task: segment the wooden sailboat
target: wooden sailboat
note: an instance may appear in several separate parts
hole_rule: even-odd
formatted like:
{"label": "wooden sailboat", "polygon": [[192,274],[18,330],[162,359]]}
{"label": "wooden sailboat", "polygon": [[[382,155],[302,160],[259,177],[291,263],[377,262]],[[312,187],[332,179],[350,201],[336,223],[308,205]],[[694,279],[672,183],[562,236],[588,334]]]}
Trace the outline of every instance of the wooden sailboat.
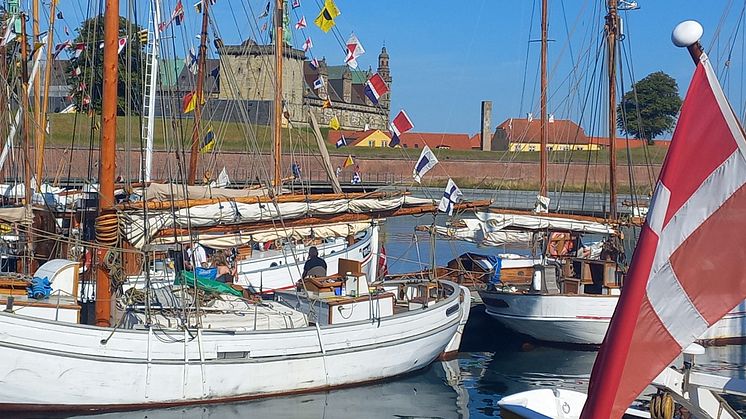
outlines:
{"label": "wooden sailboat", "polygon": [[[649,215],[631,264],[630,282],[621,299],[593,369],[588,395],[566,390],[548,389],[525,392],[505,397],[499,403],[504,412],[525,418],[591,418],[630,415],[641,417],[673,417],[676,402],[695,418],[735,418],[740,417],[718,393],[746,396],[746,381],[695,371],[695,357],[705,350],[692,342],[706,330],[720,320],[746,297],[743,267],[737,262],[742,258],[744,239],[740,233],[727,233],[742,224],[744,172],[746,141],[743,131],[718,82],[713,68],[698,42],[703,32],[701,25],[692,20],[677,25],[672,37],[677,46],[687,46],[697,65],[658,184]],[[660,391],[650,402],[651,413],[631,411],[627,408],[640,394],[649,383]],[[703,143],[714,150],[706,159],[698,158]],[[667,366],[683,353],[683,365],[679,370]],[[697,172],[693,179],[683,174]],[[722,287],[723,292],[712,292]]]}
{"label": "wooden sailboat", "polygon": [[[127,303],[128,315],[111,327],[111,266],[106,261],[97,267],[96,327],[36,318],[7,310],[0,313],[0,356],[3,360],[0,373],[7,381],[0,389],[0,410],[91,410],[124,409],[245,399],[325,389],[379,380],[423,368],[439,356],[457,350],[469,310],[469,290],[449,282],[432,283],[413,281],[379,284],[361,272],[342,271],[340,276],[319,280],[316,289],[307,284],[304,294],[290,294],[287,305],[275,304],[272,313],[283,321],[266,323],[259,319],[271,313],[263,305],[241,300],[241,306],[252,309],[240,311],[239,323],[229,327],[210,327],[210,312],[200,305],[200,295],[183,288],[173,295],[183,307],[167,307],[183,314],[169,323],[157,322],[159,313],[147,296],[143,304]],[[104,53],[105,57],[104,99],[99,192],[103,215],[115,208],[114,195],[116,107],[118,0],[106,0]],[[398,197],[393,206],[385,199],[348,199],[345,211],[324,209],[328,203],[284,202],[276,198],[266,206],[275,207],[277,214],[243,212],[254,224],[268,226],[280,216],[287,223],[311,213],[327,221],[336,217],[368,215],[370,205],[394,214],[398,211],[427,211],[427,205],[407,207],[407,197]],[[299,304],[334,306],[336,312],[356,315],[299,317],[293,308]],[[112,247],[111,222],[101,216],[98,221],[98,248],[101,259]],[[176,211],[170,217],[155,213],[146,219],[146,229],[162,220],[178,220]],[[278,1],[275,18],[278,23],[282,21],[282,1]],[[346,286],[350,294],[336,295],[334,288]],[[239,312],[226,306],[219,311]],[[127,328],[125,319],[137,320]],[[240,301],[228,300],[229,306]],[[190,206],[187,211],[200,210]],[[182,225],[168,225],[175,229]]]}
{"label": "wooden sailboat", "polygon": [[[543,257],[550,261],[534,283],[530,277],[520,283],[508,283],[480,292],[488,314],[507,327],[541,341],[586,345],[600,345],[608,327],[623,287],[626,269],[617,262],[617,254],[624,253],[612,244],[620,242],[621,230],[608,226],[604,232],[603,224],[595,224],[590,220],[561,221],[547,216],[544,223],[535,223],[532,230],[537,234],[548,231],[548,240],[542,252]],[[617,1],[609,0],[606,20],[609,86],[609,137],[612,144],[616,133],[615,99],[614,95],[616,43],[618,28]],[[743,304],[729,314],[698,338],[705,342],[733,342],[743,340],[746,336],[742,326],[746,319]],[[604,234],[607,239],[600,253],[593,257],[587,257],[580,237],[586,233]],[[492,215],[494,224],[510,228],[511,215]],[[615,182],[611,182],[610,202],[611,214],[616,214],[616,201]],[[615,164],[612,159],[610,179],[615,180]]]}

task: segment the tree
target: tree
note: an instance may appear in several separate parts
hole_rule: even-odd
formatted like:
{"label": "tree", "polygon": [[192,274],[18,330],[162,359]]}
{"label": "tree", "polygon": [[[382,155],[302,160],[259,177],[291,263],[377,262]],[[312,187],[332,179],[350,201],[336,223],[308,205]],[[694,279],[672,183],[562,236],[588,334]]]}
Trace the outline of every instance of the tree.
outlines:
{"label": "tree", "polygon": [[[104,17],[101,15],[82,22],[81,26],[77,29],[78,35],[68,49],[71,56],[66,68],[67,80],[71,88],[70,95],[79,110],[84,111],[92,109],[100,113],[102,104],[103,64],[103,49],[100,47],[104,38]],[[124,115],[128,110],[139,115],[142,106],[142,82],[145,58],[142,44],[138,34],[142,28],[120,16],[119,25],[119,37],[127,39],[127,44],[119,55],[118,66],[118,99],[117,114]],[[129,89],[131,97],[130,109],[127,109],[126,95]],[[81,53],[76,57],[78,49]]]}
{"label": "tree", "polygon": [[625,93],[617,110],[617,125],[622,131],[639,139],[646,139],[650,145],[653,139],[660,134],[671,131],[675,125],[676,117],[682,104],[676,81],[668,75],[660,71],[651,74],[634,84],[633,89]]}

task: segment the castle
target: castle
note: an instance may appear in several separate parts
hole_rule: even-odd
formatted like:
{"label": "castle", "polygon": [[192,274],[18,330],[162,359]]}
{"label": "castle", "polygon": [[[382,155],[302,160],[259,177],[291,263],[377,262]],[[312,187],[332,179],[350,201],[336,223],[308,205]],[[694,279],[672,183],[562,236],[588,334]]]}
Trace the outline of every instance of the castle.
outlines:
{"label": "castle", "polygon": [[[285,104],[291,123],[304,124],[308,123],[308,109],[313,112],[318,122],[326,126],[336,116],[342,128],[352,130],[375,129],[387,129],[390,110],[390,93],[383,95],[375,106],[364,93],[366,80],[373,75],[372,70],[352,70],[346,65],[328,66],[325,59],[319,60],[317,68],[306,60],[305,52],[285,45],[283,51],[283,64],[282,79]],[[271,101],[274,97],[274,45],[260,45],[250,39],[238,45],[225,45],[220,47],[220,85],[218,98],[226,100]],[[389,56],[384,45],[378,58],[378,72],[391,88],[392,80],[389,67]],[[322,87],[314,90],[314,82],[320,78],[325,81]],[[324,107],[327,97],[331,103],[331,107]]]}

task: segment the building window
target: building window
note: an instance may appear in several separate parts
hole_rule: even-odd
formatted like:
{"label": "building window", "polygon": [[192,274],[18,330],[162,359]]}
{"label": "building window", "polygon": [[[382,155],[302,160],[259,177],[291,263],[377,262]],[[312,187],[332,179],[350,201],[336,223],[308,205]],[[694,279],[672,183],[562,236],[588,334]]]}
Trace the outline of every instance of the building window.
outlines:
{"label": "building window", "polygon": [[375,147],[375,143],[374,140],[369,140],[369,147]]}
{"label": "building window", "polygon": [[407,149],[405,148],[408,148],[408,145],[406,144],[404,144],[403,147],[403,148]]}
{"label": "building window", "polygon": [[415,143],[414,146],[415,149],[418,149],[419,147],[418,143]]}

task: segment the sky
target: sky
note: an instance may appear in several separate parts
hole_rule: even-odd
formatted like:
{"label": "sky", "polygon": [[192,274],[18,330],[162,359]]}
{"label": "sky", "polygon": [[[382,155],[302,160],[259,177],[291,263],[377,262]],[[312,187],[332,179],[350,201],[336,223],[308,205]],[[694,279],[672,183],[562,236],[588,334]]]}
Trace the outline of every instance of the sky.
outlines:
{"label": "sky", "polygon": [[[362,69],[377,68],[378,55],[384,43],[389,53],[392,78],[392,115],[404,108],[415,125],[414,131],[433,132],[477,133],[480,125],[480,101],[489,100],[493,102],[492,128],[506,119],[525,116],[528,111],[538,115],[539,91],[537,87],[540,45],[539,0],[469,0],[455,1],[433,0],[334,0],[342,13],[336,20],[337,36],[323,32],[312,22],[320,10],[321,0],[301,0],[301,6],[290,13],[291,28],[299,16],[305,16],[308,26],[302,34],[294,29],[294,47],[299,48],[308,35],[313,40],[313,56],[325,57],[330,65],[342,65],[344,57],[339,39],[345,40],[354,31],[367,52],[358,60]],[[629,90],[632,82],[656,71],[663,71],[676,79],[683,98],[694,68],[686,51],[673,46],[669,36],[675,25],[683,20],[696,19],[703,24],[705,31],[702,42],[710,56],[733,106],[739,114],[743,114],[743,59],[746,40],[741,22],[744,5],[728,0],[639,0],[640,9],[621,13],[625,37],[622,43],[625,64],[616,90]],[[549,111],[557,118],[573,118],[591,133],[604,132],[604,117],[599,110],[606,99],[599,72],[605,68],[595,58],[595,51],[601,41],[605,0],[549,0]],[[266,37],[266,33],[256,35],[264,19],[258,19],[268,0],[218,0],[212,8],[213,19],[225,44],[236,44],[249,37]],[[199,31],[199,16],[191,5],[197,1],[185,0],[186,23],[175,33],[181,48],[198,42],[194,37]],[[73,29],[86,13],[84,2],[61,2],[67,24]],[[143,21],[148,1],[136,0],[137,13]],[[177,0],[162,0],[163,15],[168,16]],[[126,15],[127,1],[121,0],[122,15]]]}

